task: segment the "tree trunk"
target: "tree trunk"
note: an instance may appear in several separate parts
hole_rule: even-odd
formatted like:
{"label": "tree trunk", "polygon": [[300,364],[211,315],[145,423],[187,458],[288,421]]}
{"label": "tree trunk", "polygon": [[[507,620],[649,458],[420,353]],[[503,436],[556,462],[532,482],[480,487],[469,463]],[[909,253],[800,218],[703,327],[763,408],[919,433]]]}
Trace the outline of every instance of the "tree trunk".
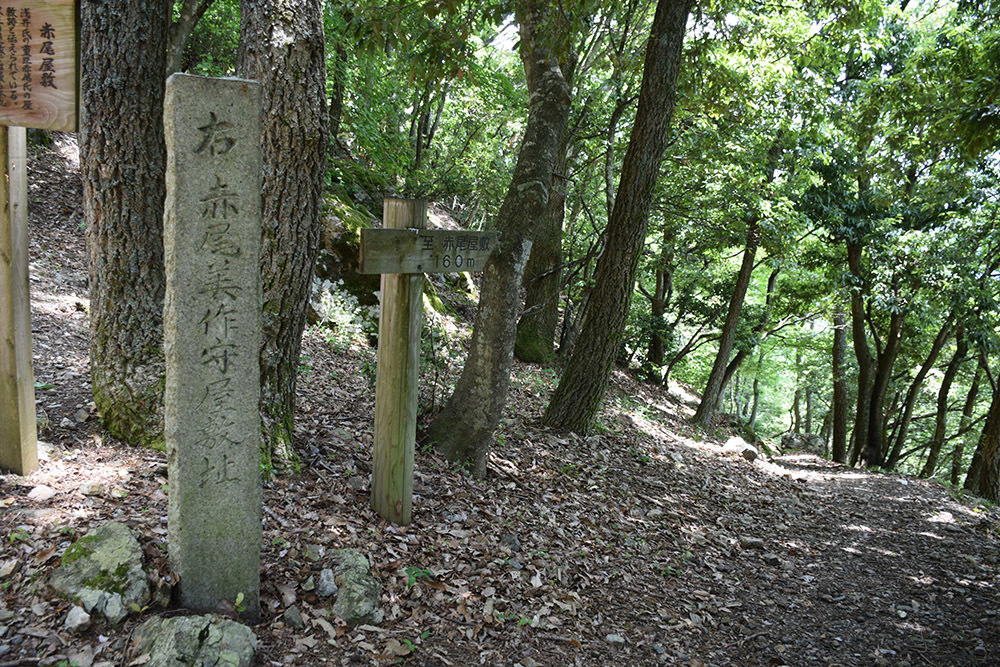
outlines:
{"label": "tree trunk", "polygon": [[[851,314],[853,347],[858,364],[858,385],[855,421],[852,434],[853,444],[850,465],[854,466],[867,446],[872,382],[875,364],[867,339],[863,298],[858,287],[851,290]],[[858,286],[862,285],[861,267],[862,247],[860,243],[847,241],[847,250],[848,266],[854,280]]]}
{"label": "tree trunk", "polygon": [[292,446],[296,376],[312,278],[320,240],[322,191],[325,153],[328,143],[325,98],[325,68],[322,6],[319,0],[241,0],[241,28],[238,68],[240,75],[262,83],[262,159],[263,165],[261,266],[263,299],[260,408],[262,420],[264,465],[296,468],[299,462]]}
{"label": "tree trunk", "polygon": [[670,260],[670,256],[665,247],[661,255],[661,260],[656,270],[654,293],[650,299],[650,337],[646,355],[648,363],[652,366],[658,368],[664,365],[665,348],[662,326],[663,317],[666,311],[671,275],[665,267]]}
{"label": "tree trunk", "polygon": [[898,424],[897,432],[892,449],[884,466],[891,471],[897,464],[908,434],[914,408],[925,378],[937,360],[940,353],[950,336],[952,329],[950,316],[937,334],[927,358],[918,371],[908,390],[903,406],[903,412]]}
{"label": "tree trunk", "polygon": [[754,267],[756,251],[760,243],[759,219],[753,218],[749,222],[746,242],[741,265],[722,329],[717,354],[698,408],[693,419],[694,424],[705,427],[709,426],[717,411],[724,387],[725,372],[730,360],[743,305]]}
{"label": "tree trunk", "polygon": [[511,183],[496,220],[501,236],[500,248],[491,255],[485,266],[479,303],[468,357],[452,395],[429,427],[429,437],[449,460],[471,464],[473,473],[479,476],[485,475],[488,450],[506,400],[516,332],[515,324],[520,305],[520,287],[537,225],[547,216],[552,177],[571,105],[570,93],[557,56],[546,44],[553,8],[544,3],[528,2],[518,8],[522,54],[529,90],[528,120]]}
{"label": "tree trunk", "polygon": [[91,341],[90,360],[94,401],[106,430],[128,443],[163,446],[162,402],[163,380],[162,320],[165,279],[163,253],[163,223],[165,188],[165,148],[162,123],[166,60],[166,39],[171,3],[160,0],[141,0],[125,3],[99,0],[81,3],[81,163],[91,291]]}
{"label": "tree trunk", "polygon": [[886,340],[884,349],[880,350],[877,356],[877,364],[872,384],[867,435],[868,440],[865,452],[865,463],[871,467],[880,467],[883,463],[885,401],[895,360],[900,350],[902,329],[904,317],[903,313],[891,313],[890,318],[890,328]]}
{"label": "tree trunk", "polygon": [[[960,424],[960,431],[966,431],[971,425],[979,390],[983,367],[978,365],[964,404]],[[952,453],[952,461],[950,481],[953,486],[958,487],[963,465],[964,445],[967,436],[963,433],[957,440],[955,447]]]}
{"label": "tree trunk", "polygon": [[632,296],[639,256],[645,241],[649,212],[663,154],[666,148],[676,99],[676,86],[687,19],[692,0],[659,0],[647,46],[637,112],[623,166],[616,199],[609,221],[605,248],[599,260],[595,280],[580,336],[543,418],[543,423],[557,428],[586,432],[600,406],[621,342]]}
{"label": "tree trunk", "polygon": [[834,315],[834,340],[832,353],[833,365],[833,392],[831,412],[833,421],[832,450],[832,460],[841,463],[847,463],[847,414],[848,404],[847,387],[844,375],[847,349],[846,318],[845,314],[838,309]]}
{"label": "tree trunk", "polygon": [[[525,271],[525,295],[524,310],[517,324],[514,354],[521,361],[537,363],[548,363],[555,357],[555,338],[559,320],[559,297],[561,281],[562,238],[568,177],[567,138],[565,134],[557,151],[549,197],[548,214],[537,231]],[[571,76],[567,78],[567,86],[571,86]]]}
{"label": "tree trunk", "polygon": [[949,392],[961,364],[964,360],[968,351],[968,343],[964,335],[964,330],[960,328],[956,334],[957,340],[956,351],[945,371],[937,398],[937,411],[935,423],[935,430],[931,441],[927,460],[920,474],[921,479],[933,476],[939,455],[944,442],[947,424],[947,404]]}
{"label": "tree trunk", "polygon": [[979,467],[973,485],[966,484],[966,488],[973,493],[994,503],[1000,502],[1000,392],[994,391],[990,409],[987,416],[987,420],[980,438],[977,453],[979,460]]}
{"label": "tree trunk", "polygon": [[195,27],[207,10],[212,5],[214,0],[184,0],[181,6],[179,16],[170,27],[167,48],[166,76],[182,70],[184,49]]}

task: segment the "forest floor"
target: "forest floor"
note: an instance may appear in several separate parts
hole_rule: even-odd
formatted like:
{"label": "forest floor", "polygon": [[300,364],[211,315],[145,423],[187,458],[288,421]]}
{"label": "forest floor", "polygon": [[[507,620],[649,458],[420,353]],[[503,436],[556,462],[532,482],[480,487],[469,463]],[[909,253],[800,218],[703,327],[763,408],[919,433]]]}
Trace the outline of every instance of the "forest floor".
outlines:
{"label": "forest floor", "polygon": [[[428,450],[417,453],[413,524],[403,529],[380,520],[367,506],[374,399],[370,380],[373,351],[313,326],[305,335],[296,434],[304,472],[265,482],[261,622],[251,627],[259,639],[257,662],[261,666],[341,664],[484,665],[1000,665],[1000,514],[931,482],[849,468],[807,454],[791,453],[751,462],[721,452],[726,433],[698,433],[686,423],[696,398],[675,385],[670,393],[617,373],[596,435],[585,438],[546,430],[537,425],[555,374],[519,364],[487,479],[470,479]],[[52,593],[45,580],[71,541],[109,519],[126,522],[143,546],[151,579],[168,574],[166,462],[159,452],[129,447],[101,435],[89,390],[87,275],[79,181],[71,138],[62,135],[50,150],[31,150],[31,277],[37,397],[44,420],[41,467],[27,477],[0,475],[0,665],[128,665],[131,634],[141,617],[71,635],[61,629],[69,604]],[[332,548],[355,547],[365,554],[384,589],[382,623],[349,628],[329,613],[330,603],[310,590]],[[291,628],[282,617],[290,604],[301,610],[306,627]],[[441,402],[440,390],[431,398],[425,386],[422,403]]]}

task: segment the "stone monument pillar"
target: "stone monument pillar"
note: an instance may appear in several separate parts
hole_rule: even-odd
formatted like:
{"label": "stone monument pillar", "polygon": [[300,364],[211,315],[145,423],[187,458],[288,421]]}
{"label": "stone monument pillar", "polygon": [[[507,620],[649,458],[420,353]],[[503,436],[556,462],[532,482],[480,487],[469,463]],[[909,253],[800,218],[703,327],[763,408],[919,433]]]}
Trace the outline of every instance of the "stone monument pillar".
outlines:
{"label": "stone monument pillar", "polygon": [[178,603],[198,612],[213,612],[221,600],[237,604],[250,619],[259,618],[259,571],[262,534],[261,521],[259,382],[259,352],[261,336],[261,288],[259,262],[261,226],[261,94],[258,82],[174,74],[168,79],[165,104],[165,128],[168,156],[164,234],[167,288],[164,321],[166,365],[165,430],[169,475],[168,539],[170,563],[179,576]]}

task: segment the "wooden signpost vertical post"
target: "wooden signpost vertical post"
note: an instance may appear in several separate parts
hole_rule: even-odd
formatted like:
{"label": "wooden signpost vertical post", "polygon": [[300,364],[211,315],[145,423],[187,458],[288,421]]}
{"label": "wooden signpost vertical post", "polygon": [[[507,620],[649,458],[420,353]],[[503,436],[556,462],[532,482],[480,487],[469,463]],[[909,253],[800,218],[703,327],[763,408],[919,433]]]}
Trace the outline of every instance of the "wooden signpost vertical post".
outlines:
{"label": "wooden signpost vertical post", "polygon": [[361,236],[361,274],[381,274],[381,303],[378,340],[374,442],[371,499],[372,508],[388,521],[401,525],[410,523],[411,517],[417,409],[417,389],[422,313],[423,273],[480,271],[497,242],[498,232],[426,230],[427,201],[387,198],[384,203],[383,229],[363,229]]}
{"label": "wooden signpost vertical post", "polygon": [[0,468],[25,475],[37,467],[37,449],[28,274],[26,127],[68,131],[77,130],[78,28],[76,0],[7,0],[0,9]]}

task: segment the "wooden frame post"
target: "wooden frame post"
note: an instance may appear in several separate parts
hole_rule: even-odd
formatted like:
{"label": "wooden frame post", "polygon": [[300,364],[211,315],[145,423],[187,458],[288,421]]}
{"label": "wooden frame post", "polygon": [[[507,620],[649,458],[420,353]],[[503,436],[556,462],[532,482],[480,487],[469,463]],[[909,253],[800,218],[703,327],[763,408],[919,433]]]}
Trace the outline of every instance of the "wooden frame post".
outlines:
{"label": "wooden frame post", "polygon": [[[378,514],[387,520],[400,525],[410,524],[411,518],[414,457],[417,409],[417,385],[419,373],[419,355],[422,319],[422,300],[423,274],[387,274],[381,276],[381,299],[377,358],[375,419],[371,505]],[[386,198],[384,202],[383,227],[387,229],[426,228],[427,201]]]}
{"label": "wooden frame post", "polygon": [[0,126],[0,467],[24,476],[37,468],[37,441],[28,274],[28,258],[26,144],[26,128]]}

